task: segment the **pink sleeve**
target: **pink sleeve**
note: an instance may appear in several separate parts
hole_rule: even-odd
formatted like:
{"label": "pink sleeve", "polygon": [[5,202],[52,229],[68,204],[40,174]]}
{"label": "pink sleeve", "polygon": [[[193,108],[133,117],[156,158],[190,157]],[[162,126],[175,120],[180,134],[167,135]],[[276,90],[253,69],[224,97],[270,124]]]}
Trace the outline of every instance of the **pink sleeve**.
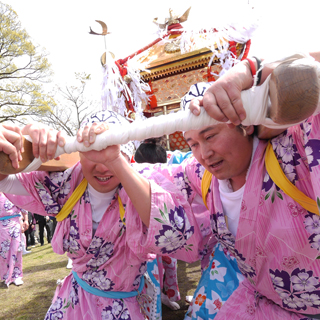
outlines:
{"label": "pink sleeve", "polygon": [[52,172],[36,171],[28,173],[21,173],[16,176],[30,195],[26,196],[7,194],[6,195],[13,203],[22,208],[31,212],[43,215],[55,216],[59,213],[63,205],[67,200],[76,186],[78,185],[82,178],[81,165],[78,165],[63,172]]}
{"label": "pink sleeve", "polygon": [[[38,194],[36,190],[36,182],[39,182],[43,176],[44,172],[33,172],[26,174],[18,174],[17,177],[22,184],[28,192],[29,196],[16,195],[12,194],[5,194],[8,199],[17,206],[25,210],[42,215],[48,215],[43,204],[39,199]],[[41,177],[37,177],[37,173]]]}
{"label": "pink sleeve", "polygon": [[148,229],[144,226],[130,201],[129,200],[126,208],[127,236],[131,247],[137,255],[145,255],[149,253],[155,253],[161,255],[168,255],[175,258],[189,262],[199,260],[199,253],[202,249],[202,236],[199,227],[192,210],[191,206],[180,189],[163,175],[153,171],[149,171],[147,177],[150,181],[151,191],[151,211],[150,224]]}

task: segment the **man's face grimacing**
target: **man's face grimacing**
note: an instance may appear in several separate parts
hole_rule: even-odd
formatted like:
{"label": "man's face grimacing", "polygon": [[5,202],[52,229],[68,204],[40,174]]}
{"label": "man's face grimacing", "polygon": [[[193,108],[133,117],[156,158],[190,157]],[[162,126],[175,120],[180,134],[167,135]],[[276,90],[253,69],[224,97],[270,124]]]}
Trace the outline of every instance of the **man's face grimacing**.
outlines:
{"label": "man's face grimacing", "polygon": [[234,127],[232,128],[225,124],[216,125],[205,127],[199,130],[190,130],[185,133],[185,138],[195,157],[199,162],[201,164],[218,179],[221,180],[230,179],[230,181],[234,192],[244,185],[247,171],[250,163],[253,145],[253,139],[251,135],[253,132],[253,126],[249,126],[245,128]]}
{"label": "man's face grimacing", "polygon": [[[108,193],[114,189],[120,184],[120,180],[111,172],[105,164],[94,161],[89,159],[88,156],[89,155],[95,154],[98,159],[103,159],[103,151],[92,151],[94,150],[84,153],[80,153],[80,160],[83,174],[86,179],[91,186],[97,191],[101,193]],[[130,159],[126,154],[122,153],[126,160],[130,163]]]}

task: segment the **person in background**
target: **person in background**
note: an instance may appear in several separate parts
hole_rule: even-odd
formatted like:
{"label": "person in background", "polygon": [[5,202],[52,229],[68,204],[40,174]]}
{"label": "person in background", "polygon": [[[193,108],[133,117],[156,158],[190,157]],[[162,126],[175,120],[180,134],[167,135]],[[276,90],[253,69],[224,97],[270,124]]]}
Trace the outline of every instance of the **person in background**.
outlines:
{"label": "person in background", "polygon": [[51,237],[53,238],[55,230],[57,223],[56,218],[51,216],[50,215],[50,219],[52,222],[52,228]]}
{"label": "person in background", "polygon": [[28,214],[28,220],[29,226],[27,230],[25,231],[26,241],[28,247],[34,247],[35,245],[35,231],[36,221],[32,212],[29,211]]}
{"label": "person in background", "polygon": [[[180,305],[176,302],[180,300],[180,294],[178,285],[177,270],[177,259],[171,258],[167,256],[157,256],[156,260],[148,263],[148,272],[152,273],[157,264],[159,275],[159,282],[161,293],[161,302],[172,310],[176,310],[180,309]],[[135,152],[134,159],[136,163],[167,163],[167,152],[163,145],[165,145],[163,136],[158,138],[152,138],[144,140],[139,146]],[[151,277],[152,279],[156,279],[155,277]]]}
{"label": "person in background", "polygon": [[[22,230],[28,228],[28,221],[27,212],[23,211],[8,200],[6,196],[0,191],[0,277],[1,281],[4,281],[8,288],[11,283],[13,283],[17,286],[23,285],[22,256]],[[22,216],[23,220],[19,221]]]}
{"label": "person in background", "polygon": [[48,223],[49,219],[49,216],[43,216],[39,214],[34,214],[34,217],[39,227],[39,233],[40,243],[42,247],[44,244],[44,229],[46,229],[47,237],[47,242],[50,243],[51,243],[51,232],[50,227]]}
{"label": "person in background", "polygon": [[[27,236],[26,238],[25,233],[28,229],[28,227],[26,227],[24,223],[24,219],[22,215],[21,215],[20,219],[21,231],[21,241],[22,253],[23,255],[31,253],[32,252],[28,250],[27,245]],[[26,213],[26,217],[27,219],[27,215]],[[22,211],[24,211],[23,209]]]}
{"label": "person in background", "polygon": [[139,146],[135,152],[134,158],[135,162],[140,163],[144,163],[144,162],[153,164],[156,163],[166,163],[167,161],[167,152],[165,148],[165,146],[164,137],[158,137],[160,138],[155,138],[145,139]]}

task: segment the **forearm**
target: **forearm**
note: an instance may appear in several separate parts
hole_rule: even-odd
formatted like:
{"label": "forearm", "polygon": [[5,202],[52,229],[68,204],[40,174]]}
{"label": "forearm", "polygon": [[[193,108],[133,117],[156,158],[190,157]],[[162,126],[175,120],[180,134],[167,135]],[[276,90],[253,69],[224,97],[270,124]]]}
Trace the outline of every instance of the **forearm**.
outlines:
{"label": "forearm", "polygon": [[135,171],[124,157],[125,156],[120,155],[120,157],[106,164],[109,169],[120,181],[131,201],[138,213],[143,223],[148,227],[150,222],[151,200],[151,195],[150,184],[148,180]]}
{"label": "forearm", "polygon": [[19,180],[15,175],[8,175],[10,176],[5,176],[5,178],[6,179],[0,180],[0,191],[4,193],[11,194],[13,194],[27,196],[29,195],[28,191],[27,191]]}

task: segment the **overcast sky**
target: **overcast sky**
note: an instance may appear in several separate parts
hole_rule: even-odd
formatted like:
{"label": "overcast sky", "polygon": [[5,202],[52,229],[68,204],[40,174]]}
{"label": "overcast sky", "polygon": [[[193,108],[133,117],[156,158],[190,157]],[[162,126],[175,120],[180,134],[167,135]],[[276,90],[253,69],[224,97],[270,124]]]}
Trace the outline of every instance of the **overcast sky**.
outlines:
{"label": "overcast sky", "polygon": [[96,32],[101,32],[101,26],[94,20],[101,20],[106,23],[111,34],[107,36],[107,49],[117,55],[117,59],[125,57],[156,39],[155,33],[156,27],[152,22],[157,16],[159,22],[164,22],[165,18],[169,16],[169,7],[179,14],[183,14],[191,5],[190,17],[184,25],[188,28],[192,27],[197,28],[208,26],[215,27],[219,22],[246,19],[247,12],[251,12],[259,21],[260,25],[252,40],[251,55],[266,57],[275,52],[281,52],[285,49],[307,51],[315,51],[320,50],[319,24],[320,0],[306,0],[302,1],[286,0],[210,0],[194,1],[186,0],[182,1],[164,0],[155,1],[149,0],[111,0],[54,0],[0,0],[10,5],[17,13],[22,24],[34,41],[46,49],[49,53],[49,60],[55,73],[55,81],[61,84],[70,82],[74,77],[74,73],[84,71],[92,75],[93,92],[97,90],[95,94],[99,96],[102,77],[100,57],[104,50],[104,37],[89,35],[89,26]]}

